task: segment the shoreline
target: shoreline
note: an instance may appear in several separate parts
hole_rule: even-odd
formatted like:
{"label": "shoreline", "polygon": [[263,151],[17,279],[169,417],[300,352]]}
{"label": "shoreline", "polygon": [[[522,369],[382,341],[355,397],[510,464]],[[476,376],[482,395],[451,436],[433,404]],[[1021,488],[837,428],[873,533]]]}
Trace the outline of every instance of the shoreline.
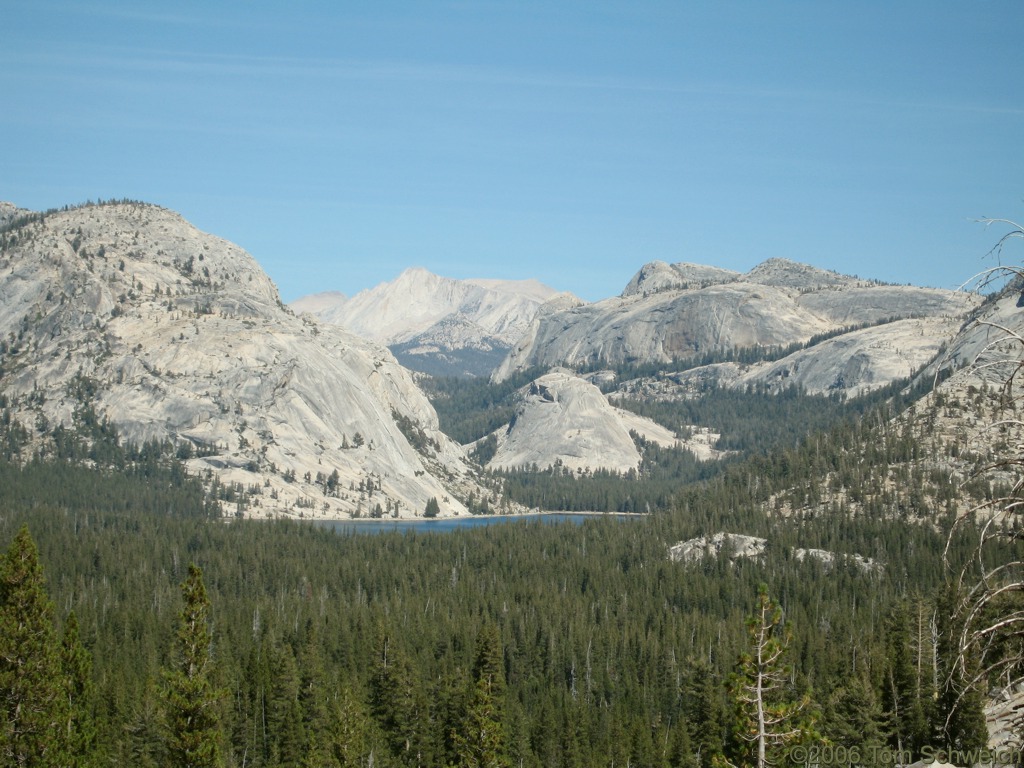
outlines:
{"label": "shoreline", "polygon": [[651,513],[606,512],[598,511],[569,511],[545,510],[506,514],[476,515],[459,515],[429,518],[421,516],[414,517],[350,518],[287,518],[300,522],[369,524],[400,523],[420,523],[424,524],[481,521],[513,520],[533,517],[570,516],[599,518],[604,517],[639,518],[649,517]]}

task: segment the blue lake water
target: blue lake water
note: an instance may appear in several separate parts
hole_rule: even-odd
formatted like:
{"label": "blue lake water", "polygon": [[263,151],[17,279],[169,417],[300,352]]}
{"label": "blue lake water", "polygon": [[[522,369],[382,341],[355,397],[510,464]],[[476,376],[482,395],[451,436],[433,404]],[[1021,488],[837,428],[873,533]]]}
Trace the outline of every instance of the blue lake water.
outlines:
{"label": "blue lake water", "polygon": [[534,514],[507,516],[470,516],[429,520],[351,520],[317,521],[317,525],[330,528],[340,533],[359,533],[372,534],[390,531],[441,533],[481,526],[514,523],[530,523],[551,524],[567,522],[579,524],[586,520],[599,518],[619,521],[623,520],[640,519],[641,515],[596,514]]}

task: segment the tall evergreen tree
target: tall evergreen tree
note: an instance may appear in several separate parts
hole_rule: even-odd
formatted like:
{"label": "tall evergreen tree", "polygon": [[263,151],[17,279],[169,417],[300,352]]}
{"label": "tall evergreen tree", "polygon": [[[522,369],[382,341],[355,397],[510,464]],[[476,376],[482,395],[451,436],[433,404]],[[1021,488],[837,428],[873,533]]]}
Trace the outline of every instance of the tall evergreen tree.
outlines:
{"label": "tall evergreen tree", "polygon": [[725,720],[721,681],[715,677],[707,664],[699,663],[695,668],[690,688],[689,716],[693,748],[699,768],[710,768],[718,762],[723,752],[723,724]]}
{"label": "tall evergreen tree", "polygon": [[131,710],[123,727],[125,739],[118,745],[117,753],[121,763],[133,766],[133,768],[157,768],[167,765],[166,715],[162,690],[158,690],[158,683],[151,679],[146,684],[137,702],[133,702]]}
{"label": "tall evergreen tree", "polygon": [[479,633],[473,673],[474,687],[462,728],[455,738],[459,765],[468,768],[498,768],[509,765],[508,751],[504,723],[504,701],[506,684],[500,639],[494,626],[486,625]]}
{"label": "tall evergreen tree", "polygon": [[770,599],[765,584],[758,589],[758,605],[748,621],[749,649],[740,659],[739,670],[731,685],[737,716],[735,725],[737,740],[733,750],[733,763],[764,768],[771,764],[778,764],[784,747],[808,737],[809,725],[801,719],[806,715],[810,702],[808,697],[796,698],[790,689],[790,670],[786,662],[789,637],[781,630],[782,610]]}
{"label": "tall evergreen tree", "polygon": [[976,647],[959,648],[959,628],[956,621],[955,606],[960,604],[954,589],[951,585],[946,589],[939,612],[938,656],[939,688],[932,731],[939,744],[964,752],[984,748],[988,742],[988,734],[984,710],[983,681],[979,679]]}
{"label": "tall evergreen tree", "polygon": [[336,764],[332,755],[331,744],[329,704],[326,681],[326,676],[319,637],[314,620],[310,619],[306,625],[298,659],[300,678],[299,702],[301,707],[306,745],[303,763],[310,768],[330,768]]}
{"label": "tall evergreen tree", "polygon": [[334,724],[331,747],[334,764],[342,768],[360,768],[368,764],[368,758],[372,753],[373,749],[370,718],[361,700],[351,688],[343,688],[333,702]]}
{"label": "tall evergreen tree", "polygon": [[837,747],[859,751],[865,766],[874,766],[886,753],[882,751],[885,740],[883,732],[884,714],[874,685],[861,674],[854,674],[842,685],[833,690],[824,705],[824,735]]}
{"label": "tall evergreen tree", "polygon": [[75,613],[71,611],[66,622],[61,649],[61,665],[64,679],[67,710],[64,736],[67,756],[66,765],[70,768],[87,768],[96,764],[96,744],[97,736],[94,712],[94,687],[92,679],[92,659],[80,640],[78,619]]}
{"label": "tall evergreen tree", "polygon": [[267,705],[266,726],[270,735],[272,764],[300,768],[306,748],[306,738],[300,694],[301,684],[299,671],[290,643],[285,642],[275,651],[274,677]]}
{"label": "tall evergreen tree", "polygon": [[181,612],[173,662],[166,674],[164,693],[168,724],[168,755],[172,764],[180,768],[219,768],[224,765],[223,753],[224,733],[221,718],[222,693],[216,686],[211,652],[212,636],[209,624],[210,602],[199,566],[191,564],[181,589],[184,605]]}
{"label": "tall evergreen tree", "polygon": [[27,528],[23,526],[15,537],[0,567],[0,766],[59,766],[67,756],[64,738],[67,709],[60,659],[60,651],[54,627],[54,609],[46,593],[44,576],[36,545]]}
{"label": "tall evergreen tree", "polygon": [[692,744],[690,734],[690,726],[684,717],[672,725],[669,735],[668,762],[670,768],[699,768]]}
{"label": "tall evergreen tree", "polygon": [[899,606],[892,611],[886,622],[886,663],[884,672],[882,704],[887,717],[889,745],[901,754],[909,752],[916,756],[928,740],[928,724],[924,706],[919,694],[920,690],[911,649],[905,606]]}
{"label": "tall evergreen tree", "polygon": [[423,693],[408,659],[388,633],[382,630],[375,650],[376,668],[370,683],[370,704],[371,710],[392,753],[402,764],[418,766],[422,764],[424,748],[422,729],[427,720],[424,716],[425,704],[421,697]]}

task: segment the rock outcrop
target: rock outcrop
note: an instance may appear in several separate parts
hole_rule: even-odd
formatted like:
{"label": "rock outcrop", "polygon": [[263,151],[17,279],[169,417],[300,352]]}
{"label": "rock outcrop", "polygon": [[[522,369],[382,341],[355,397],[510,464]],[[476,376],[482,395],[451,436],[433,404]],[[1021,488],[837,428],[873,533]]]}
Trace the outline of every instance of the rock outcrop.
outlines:
{"label": "rock outcrop", "polygon": [[778,392],[790,387],[797,387],[810,394],[840,393],[849,396],[859,396],[899,380],[908,379],[935,359],[949,339],[955,337],[964,322],[960,318],[930,317],[897,321],[848,332],[797,351],[776,361],[744,364],[732,362],[701,366],[681,372],[630,381],[623,386],[621,393],[643,398],[664,399],[683,398],[712,386],[743,389],[752,386]]}
{"label": "rock outcrop", "polygon": [[[724,532],[718,532],[709,536],[700,536],[674,544],[669,547],[668,556],[671,561],[687,564],[697,562],[707,557],[717,557],[725,555],[732,561],[739,559],[758,559],[766,554],[770,542],[762,537]],[[816,548],[795,548],[790,551],[795,559],[801,561],[808,559],[816,560],[828,570],[843,564],[852,565],[864,572],[875,572],[883,569],[884,565],[876,560],[856,554],[840,554]]]}
{"label": "rock outcrop", "polygon": [[710,266],[685,263],[668,264],[662,261],[653,261],[643,266],[631,280],[622,293],[621,297],[644,296],[671,290],[697,289],[711,285],[731,282],[740,278],[742,273]]}
{"label": "rock outcrop", "polygon": [[32,214],[27,210],[19,208],[10,203],[0,201],[0,228],[6,227],[17,219]]}
{"label": "rock outcrop", "polygon": [[465,512],[459,498],[476,488],[461,448],[439,431],[435,411],[388,350],[337,327],[296,316],[281,304],[276,288],[251,257],[235,245],[199,231],[171,211],[144,204],[104,204],[51,213],[0,234],[0,335],[5,341],[0,358],[0,388],[15,418],[25,423],[72,424],[78,409],[91,407],[131,441],[169,440],[185,448],[193,472],[212,470],[221,481],[248,490],[248,515],[284,514],[334,518],[380,513],[408,517],[421,514],[430,498],[438,498],[443,516]]}
{"label": "rock outcrop", "polygon": [[610,405],[606,397],[596,386],[563,370],[555,370],[537,379],[521,391],[521,400],[512,422],[497,433],[497,452],[488,464],[489,468],[502,469],[563,467],[574,471],[584,469],[626,472],[639,466],[641,455],[630,433],[635,432],[648,441],[670,446],[679,442],[672,432],[649,420]]}
{"label": "rock outcrop", "polygon": [[[872,350],[846,377],[830,362],[815,365],[820,371],[811,378],[827,387],[850,380],[854,389],[886,383],[884,371],[897,371],[905,377],[911,364],[921,364],[959,329],[961,319],[982,301],[976,294],[915,287],[882,285],[774,258],[743,275],[690,265],[647,264],[633,279],[621,297],[540,314],[492,376],[501,381],[514,372],[536,366],[547,367],[596,363],[652,362],[665,363],[707,354],[725,354],[744,349],[774,350],[806,344],[813,339],[886,324],[896,320],[933,319],[935,323],[889,329],[874,337],[861,336],[859,351]],[[818,345],[812,354],[838,350]],[[811,365],[807,356],[799,361],[804,368]]]}

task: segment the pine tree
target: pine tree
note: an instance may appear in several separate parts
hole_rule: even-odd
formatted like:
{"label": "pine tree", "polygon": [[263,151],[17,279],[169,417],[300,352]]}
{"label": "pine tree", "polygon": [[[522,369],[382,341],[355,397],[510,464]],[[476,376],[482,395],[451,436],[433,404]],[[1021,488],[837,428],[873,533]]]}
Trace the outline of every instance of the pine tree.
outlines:
{"label": "pine tree", "polygon": [[782,611],[768,596],[767,586],[759,587],[757,608],[748,621],[749,649],[741,658],[738,672],[731,686],[736,708],[736,743],[733,757],[736,764],[752,764],[760,768],[779,763],[778,759],[786,746],[807,738],[810,733],[810,724],[801,720],[807,713],[810,702],[808,697],[795,698],[790,691],[790,671],[785,661],[789,638],[781,631]]}
{"label": "pine tree", "polygon": [[166,716],[162,691],[158,690],[156,681],[150,679],[147,683],[138,701],[132,704],[132,709],[124,726],[125,740],[119,744],[118,754],[121,758],[120,762],[138,768],[155,768],[169,764],[166,758]]}
{"label": "pine tree", "polygon": [[54,610],[45,590],[45,581],[36,546],[27,527],[23,526],[17,534],[0,566],[0,764],[7,766],[59,766],[65,757],[64,726],[67,721],[67,709],[60,660],[60,651],[54,627]]}
{"label": "pine tree", "polygon": [[455,740],[459,766],[470,768],[496,768],[509,765],[507,745],[503,720],[505,689],[506,685],[501,645],[496,629],[488,624],[481,630],[477,642],[477,650],[473,673],[474,687],[462,729],[456,735]]}
{"label": "pine tree", "polygon": [[833,690],[825,705],[825,735],[835,746],[859,750],[865,766],[874,765],[872,758],[885,754],[881,749],[885,742],[883,733],[884,715],[875,688],[862,674],[852,675],[845,684]]}
{"label": "pine tree", "polygon": [[96,746],[97,734],[93,708],[94,704],[94,688],[92,680],[92,659],[80,641],[78,618],[73,611],[67,618],[61,650],[61,663],[65,685],[65,694],[67,701],[67,715],[65,736],[67,759],[66,765],[70,768],[85,768],[96,764]]}
{"label": "pine tree", "polygon": [[301,764],[306,745],[302,707],[300,703],[301,682],[298,667],[290,644],[284,643],[275,651],[274,677],[267,703],[266,725],[271,743],[271,756],[273,764],[297,768]]}
{"label": "pine tree", "polygon": [[436,497],[431,497],[427,502],[424,513],[424,518],[435,518],[439,515],[440,511],[439,503]]}
{"label": "pine tree", "polygon": [[690,734],[690,726],[684,717],[671,726],[669,736],[668,763],[671,768],[697,768],[698,764],[692,745]]}
{"label": "pine tree", "polygon": [[708,768],[717,763],[723,752],[723,735],[724,710],[721,693],[722,689],[720,681],[713,676],[709,667],[703,663],[696,666],[690,688],[690,709],[691,739],[698,764],[702,768]]}
{"label": "pine tree", "polygon": [[298,663],[300,671],[299,703],[301,707],[306,745],[303,763],[310,768],[330,768],[336,764],[332,756],[330,727],[331,722],[324,664],[316,624],[311,618],[306,625],[302,647],[299,654]]}
{"label": "pine tree", "polygon": [[181,612],[173,664],[166,673],[164,695],[169,729],[167,747],[170,763],[180,768],[218,768],[224,764],[222,752],[224,737],[221,715],[222,692],[215,685],[211,650],[212,636],[209,624],[210,603],[199,566],[191,563],[182,590],[184,606]]}
{"label": "pine tree", "polygon": [[964,649],[959,648],[959,629],[955,620],[955,606],[960,604],[955,590],[951,585],[945,592],[939,616],[938,660],[939,688],[932,731],[938,743],[963,752],[985,748],[988,742],[988,735],[982,690],[982,680],[979,676],[976,648],[972,646]]}
{"label": "pine tree", "polygon": [[359,768],[367,764],[367,757],[371,750],[371,725],[369,717],[362,703],[354,692],[348,688],[343,688],[333,703],[334,719],[334,726],[332,734],[332,754],[335,764],[341,768]]}
{"label": "pine tree", "polygon": [[918,681],[913,662],[905,606],[898,606],[889,616],[886,623],[886,666],[884,671],[882,703],[888,719],[888,731],[889,745],[902,755],[906,750],[916,756],[927,741],[928,725],[923,703],[920,698]]}
{"label": "pine tree", "polygon": [[406,656],[396,645],[392,637],[384,631],[380,633],[375,653],[376,659],[376,670],[370,682],[370,705],[372,713],[393,755],[405,764],[419,765],[423,749],[422,727],[426,721],[424,715],[425,706],[412,668]]}

